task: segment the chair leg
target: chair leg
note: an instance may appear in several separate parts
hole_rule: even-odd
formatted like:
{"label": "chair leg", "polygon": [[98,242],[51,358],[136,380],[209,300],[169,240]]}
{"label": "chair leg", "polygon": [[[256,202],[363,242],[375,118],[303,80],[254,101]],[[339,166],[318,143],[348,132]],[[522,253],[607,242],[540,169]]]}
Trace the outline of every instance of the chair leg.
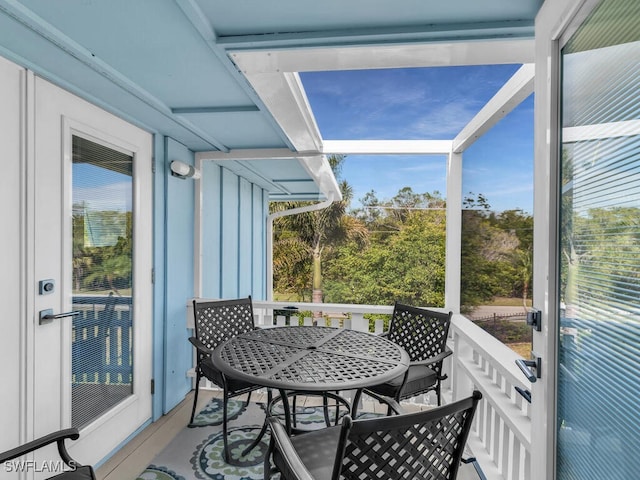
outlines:
{"label": "chair leg", "polygon": [[394,409],[394,405],[390,402],[387,402],[388,408],[387,412],[387,416],[391,416],[393,413],[400,414],[399,409],[400,409],[401,395],[401,391],[398,391],[396,395],[393,400],[395,401],[395,405],[397,405],[397,410]]}
{"label": "chair leg", "polygon": [[196,375],[196,384],[194,398],[191,415],[189,425],[192,425],[194,420],[196,409],[198,398],[199,389],[201,377],[199,370]]}
{"label": "chair leg", "polygon": [[292,411],[291,415],[292,415],[293,428],[296,428],[297,426],[296,414],[297,410],[296,403],[297,399],[297,395],[294,393],[292,397],[293,398],[292,407]]}
{"label": "chair leg", "polygon": [[352,408],[351,415],[354,420],[357,418],[357,411],[362,394],[363,390],[364,389],[358,389],[356,392],[354,397],[352,401]]}
{"label": "chair leg", "polygon": [[[329,407],[330,409],[329,401],[329,397],[326,392],[322,394],[323,404],[323,411],[326,427],[331,427],[331,422],[329,414]],[[338,425],[340,417],[340,403],[335,399],[335,420],[334,424]],[[335,393],[336,396],[340,394],[337,390]]]}
{"label": "chair leg", "polygon": [[223,458],[226,463],[229,463],[230,457],[228,450],[228,414],[227,410],[228,406],[229,394],[227,389],[225,386],[223,394]]}
{"label": "chair leg", "polygon": [[263,476],[264,480],[270,480],[272,471],[270,459],[275,448],[275,443],[272,437],[270,440],[268,449],[265,454],[263,472]]}
{"label": "chair leg", "polygon": [[435,390],[437,398],[437,406],[441,406],[441,389],[440,382],[439,380],[437,384]]}
{"label": "chair leg", "polygon": [[328,399],[327,395],[323,393],[322,397],[323,399],[323,412],[325,420],[325,423],[326,427],[330,427],[331,423],[328,410],[329,408]]}
{"label": "chair leg", "polygon": [[[266,432],[268,428],[267,418],[266,418],[257,436],[252,443],[245,448],[241,454],[241,456],[245,456],[254,448],[260,443]],[[269,407],[271,403],[272,398],[271,389],[267,389],[267,406],[266,410],[268,416]]]}

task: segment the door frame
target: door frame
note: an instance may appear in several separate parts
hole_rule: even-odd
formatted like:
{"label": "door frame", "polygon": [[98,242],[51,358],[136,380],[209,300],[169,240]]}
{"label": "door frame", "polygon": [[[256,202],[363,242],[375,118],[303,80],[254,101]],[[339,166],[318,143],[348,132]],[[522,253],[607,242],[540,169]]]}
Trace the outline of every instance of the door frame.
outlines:
{"label": "door frame", "polygon": [[556,424],[558,309],[559,242],[558,237],[559,200],[560,120],[560,99],[561,85],[560,53],[563,40],[572,34],[589,12],[599,4],[601,0],[545,0],[537,16],[535,24],[535,62],[534,183],[534,232],[533,307],[542,311],[542,331],[533,331],[532,351],[542,359],[541,379],[532,385],[531,424],[531,479],[556,479]]}
{"label": "door frame", "polygon": [[[134,325],[133,348],[134,355],[133,394],[89,424],[81,428],[79,440],[68,445],[71,455],[82,463],[97,464],[152,418],[151,378],[153,373],[152,350],[153,295],[152,274],[153,259],[152,236],[153,176],[152,171],[153,135],[72,94],[36,76],[32,91],[31,125],[57,130],[43,141],[53,149],[45,149],[48,156],[59,159],[61,176],[53,181],[60,185],[52,191],[59,192],[59,198],[46,199],[38,189],[37,172],[43,154],[38,135],[38,128],[34,128],[35,136],[31,137],[33,173],[31,192],[27,196],[27,204],[35,205],[46,200],[59,206],[61,215],[60,263],[57,269],[57,297],[45,297],[27,289],[27,295],[33,295],[33,337],[35,346],[42,328],[51,327],[38,325],[38,312],[44,308],[55,308],[55,313],[72,310],[71,228],[72,188],[71,172],[72,164],[72,135],[76,135],[133,155],[132,204],[134,219],[133,309],[132,314]],[[60,361],[50,361],[54,368],[60,368],[60,398],[52,402],[48,412],[52,417],[44,426],[36,424],[36,419],[42,417],[41,393],[35,384],[35,369],[47,368],[37,361],[37,345],[30,353],[28,361],[34,365],[30,397],[32,406],[28,414],[34,437],[39,436],[57,428],[68,428],[71,424],[71,319],[65,318],[48,335],[58,336],[60,343]],[[38,218],[35,210],[31,219],[33,227],[26,239],[34,245],[29,261],[33,269],[33,286],[43,274],[36,263],[38,256]],[[38,96],[44,96],[48,105],[44,115],[38,108]]]}

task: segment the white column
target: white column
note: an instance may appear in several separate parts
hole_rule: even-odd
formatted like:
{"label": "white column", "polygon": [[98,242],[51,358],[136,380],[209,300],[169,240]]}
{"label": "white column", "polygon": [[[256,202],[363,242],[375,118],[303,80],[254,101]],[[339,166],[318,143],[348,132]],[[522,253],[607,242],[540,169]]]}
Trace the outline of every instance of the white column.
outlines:
{"label": "white column", "polygon": [[[203,250],[202,246],[203,242],[202,234],[203,212],[203,182],[202,177],[194,180],[195,184],[194,195],[194,280],[194,297],[203,297],[203,287],[202,264]],[[195,162],[196,169],[204,176],[203,161],[200,159],[196,159]],[[192,311],[188,314],[193,315]]]}
{"label": "white column", "polygon": [[445,308],[456,313],[460,313],[460,284],[461,250],[462,208],[462,153],[455,153],[451,152],[448,157],[447,168],[446,219],[446,259],[445,282]]}

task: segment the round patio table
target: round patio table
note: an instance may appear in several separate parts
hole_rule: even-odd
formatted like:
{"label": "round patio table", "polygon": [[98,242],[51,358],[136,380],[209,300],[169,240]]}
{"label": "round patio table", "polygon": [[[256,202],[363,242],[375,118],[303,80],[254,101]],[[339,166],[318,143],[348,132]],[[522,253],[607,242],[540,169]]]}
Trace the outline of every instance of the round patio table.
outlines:
{"label": "round patio table", "polygon": [[286,392],[313,393],[360,389],[385,382],[403,374],[409,366],[409,356],[403,348],[384,338],[370,333],[340,328],[311,326],[288,326],[257,329],[239,335],[219,345],[213,352],[212,359],[215,366],[228,377],[279,390],[284,410],[287,431],[291,431],[290,414]]}

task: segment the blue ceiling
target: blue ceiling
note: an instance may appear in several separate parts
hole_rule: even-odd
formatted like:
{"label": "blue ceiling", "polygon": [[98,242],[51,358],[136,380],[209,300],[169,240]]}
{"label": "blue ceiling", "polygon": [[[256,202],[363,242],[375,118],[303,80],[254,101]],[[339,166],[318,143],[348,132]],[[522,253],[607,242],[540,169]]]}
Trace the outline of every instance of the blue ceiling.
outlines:
{"label": "blue ceiling", "polygon": [[220,37],[235,36],[305,33],[310,35],[342,30],[356,33],[360,30],[379,31],[426,30],[433,26],[470,26],[482,23],[498,23],[531,25],[542,1],[538,0],[453,0],[446,2],[439,0],[325,0],[321,2],[309,0],[280,0],[268,2],[256,0],[222,1],[197,0],[198,4]]}
{"label": "blue ceiling", "polygon": [[291,148],[292,144],[227,54],[231,51],[250,49],[295,48],[334,45],[359,45],[501,38],[532,38],[534,18],[543,0],[385,0],[214,0],[0,0],[0,54],[33,70],[38,74],[151,131],[170,136],[194,151],[270,148]]}

